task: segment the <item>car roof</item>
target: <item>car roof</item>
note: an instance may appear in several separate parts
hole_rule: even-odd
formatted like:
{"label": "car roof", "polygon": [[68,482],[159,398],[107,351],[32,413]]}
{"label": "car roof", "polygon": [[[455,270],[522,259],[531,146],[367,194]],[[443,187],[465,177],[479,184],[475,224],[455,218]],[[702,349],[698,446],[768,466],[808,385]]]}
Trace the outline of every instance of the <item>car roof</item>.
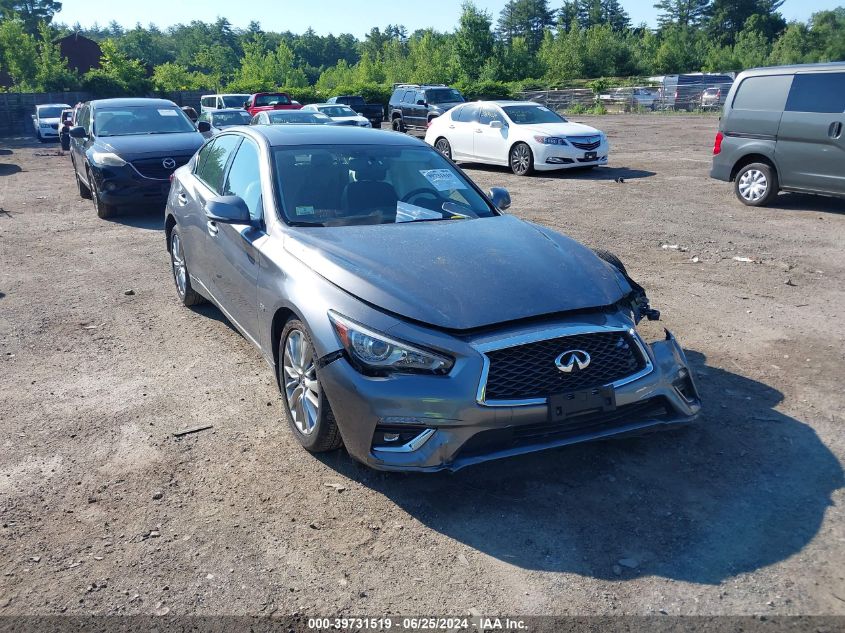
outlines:
{"label": "car roof", "polygon": [[845,71],[845,62],[831,62],[827,63],[803,64],[752,68],[741,73],[745,76],[756,75],[784,74],[784,72],[802,72],[825,71]]}
{"label": "car roof", "polygon": [[155,106],[166,107],[178,107],[174,102],[166,99],[148,98],[114,98],[108,99],[93,100],[89,103],[94,107],[110,106],[127,107]]}
{"label": "car roof", "polygon": [[45,104],[37,104],[35,108],[52,107],[70,108],[73,107],[68,104],[64,103],[49,103]]}
{"label": "car roof", "polygon": [[395,147],[429,147],[422,140],[406,135],[388,131],[346,126],[313,125],[293,126],[254,125],[247,129],[264,137],[270,146],[277,147],[307,145],[379,145]]}
{"label": "car roof", "polygon": [[208,114],[214,114],[225,113],[238,112],[242,113],[249,114],[247,111],[242,108],[233,107],[231,108],[222,108],[214,110],[208,111]]}

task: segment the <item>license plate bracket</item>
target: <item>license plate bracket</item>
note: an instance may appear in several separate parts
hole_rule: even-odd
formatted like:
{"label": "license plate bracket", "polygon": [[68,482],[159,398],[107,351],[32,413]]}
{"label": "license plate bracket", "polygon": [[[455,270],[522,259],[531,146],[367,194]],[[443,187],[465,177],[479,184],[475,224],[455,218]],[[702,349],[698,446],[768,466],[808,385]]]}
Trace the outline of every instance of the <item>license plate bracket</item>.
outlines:
{"label": "license plate bracket", "polygon": [[586,152],[584,156],[584,160],[587,161],[593,161],[597,159],[597,152],[593,151],[589,152]]}
{"label": "license plate bracket", "polygon": [[606,386],[553,395],[548,398],[549,406],[549,422],[561,422],[573,417],[590,412],[608,412],[616,410],[615,389]]}

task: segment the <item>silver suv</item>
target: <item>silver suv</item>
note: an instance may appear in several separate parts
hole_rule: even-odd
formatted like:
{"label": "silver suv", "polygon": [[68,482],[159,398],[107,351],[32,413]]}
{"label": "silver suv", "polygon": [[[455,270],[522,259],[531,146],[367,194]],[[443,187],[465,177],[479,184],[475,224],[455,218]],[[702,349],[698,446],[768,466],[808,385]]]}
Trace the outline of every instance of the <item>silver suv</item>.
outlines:
{"label": "silver suv", "polygon": [[781,190],[843,196],[845,192],[845,137],[842,130],[845,125],[845,63],[835,63],[776,67],[755,69],[744,72],[738,77],[727,97],[714,147],[711,177],[734,183],[736,195],[747,206],[764,206],[771,202]]}

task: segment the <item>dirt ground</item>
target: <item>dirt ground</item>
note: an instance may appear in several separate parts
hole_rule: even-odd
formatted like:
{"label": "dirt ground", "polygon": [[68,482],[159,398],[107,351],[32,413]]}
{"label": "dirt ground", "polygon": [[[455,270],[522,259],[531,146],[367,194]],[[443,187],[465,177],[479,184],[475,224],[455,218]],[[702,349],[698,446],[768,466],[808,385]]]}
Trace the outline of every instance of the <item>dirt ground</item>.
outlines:
{"label": "dirt ground", "polygon": [[[0,158],[0,615],[29,614],[469,614],[845,614],[845,516],[843,512],[843,404],[845,200],[783,194],[772,209],[741,207],[728,185],[707,178],[716,117],[626,115],[582,119],[607,131],[613,145],[609,168],[520,179],[501,168],[464,166],[481,186],[506,186],[514,198],[511,212],[617,253],[663,314],[663,321],[688,349],[707,411],[698,426],[648,437],[583,445],[436,475],[381,474],[356,464],[342,451],[317,458],[301,450],[290,434],[271,370],[213,307],[190,310],[177,304],[158,210],[98,221],[91,203],[77,197],[68,158],[54,146],[6,138],[14,153]],[[210,423],[214,428],[176,440],[174,430]]]}

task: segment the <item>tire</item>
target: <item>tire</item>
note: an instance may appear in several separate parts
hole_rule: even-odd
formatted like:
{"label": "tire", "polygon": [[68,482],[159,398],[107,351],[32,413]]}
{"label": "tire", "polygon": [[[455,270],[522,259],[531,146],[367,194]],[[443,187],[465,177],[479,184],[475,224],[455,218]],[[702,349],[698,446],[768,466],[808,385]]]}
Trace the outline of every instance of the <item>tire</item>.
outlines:
{"label": "tire", "polygon": [[509,154],[509,163],[514,174],[518,176],[527,176],[534,172],[534,158],[530,148],[527,144],[520,142],[513,146]]}
{"label": "tire", "polygon": [[393,131],[403,133],[407,132],[405,126],[401,117],[394,117],[392,120],[392,127]]}
{"label": "tire", "polygon": [[734,190],[737,197],[742,203],[748,206],[761,207],[770,203],[777,195],[779,191],[779,183],[776,172],[770,165],[763,163],[751,163],[744,166],[737,172],[734,182]]}
{"label": "tire", "polygon": [[169,240],[169,249],[171,257],[171,268],[178,297],[184,306],[189,307],[201,304],[205,302],[204,298],[192,288],[190,280],[190,275],[187,267],[182,238],[178,226],[174,226],[171,232]]}
{"label": "tire", "polygon": [[343,443],[335,418],[319,379],[313,342],[305,325],[297,319],[291,319],[286,324],[279,339],[279,351],[278,376],[280,388],[289,425],[295,437],[308,452],[317,453],[332,451],[341,447]]}
{"label": "tire", "polygon": [[112,216],[115,211],[115,206],[101,202],[100,193],[89,169],[87,174],[90,187],[89,187],[93,204],[98,217],[101,219],[106,219]]}
{"label": "tire", "polygon": [[79,194],[82,199],[91,199],[91,192],[89,188],[85,186],[79,177],[78,173],[76,169],[75,163],[72,159],[73,168],[77,186]]}
{"label": "tire", "polygon": [[592,249],[595,254],[600,258],[618,269],[627,277],[627,270],[622,262],[615,254],[603,249]]}
{"label": "tire", "polygon": [[452,155],[451,146],[448,140],[444,137],[440,137],[435,141],[434,148],[444,156],[452,161]]}

